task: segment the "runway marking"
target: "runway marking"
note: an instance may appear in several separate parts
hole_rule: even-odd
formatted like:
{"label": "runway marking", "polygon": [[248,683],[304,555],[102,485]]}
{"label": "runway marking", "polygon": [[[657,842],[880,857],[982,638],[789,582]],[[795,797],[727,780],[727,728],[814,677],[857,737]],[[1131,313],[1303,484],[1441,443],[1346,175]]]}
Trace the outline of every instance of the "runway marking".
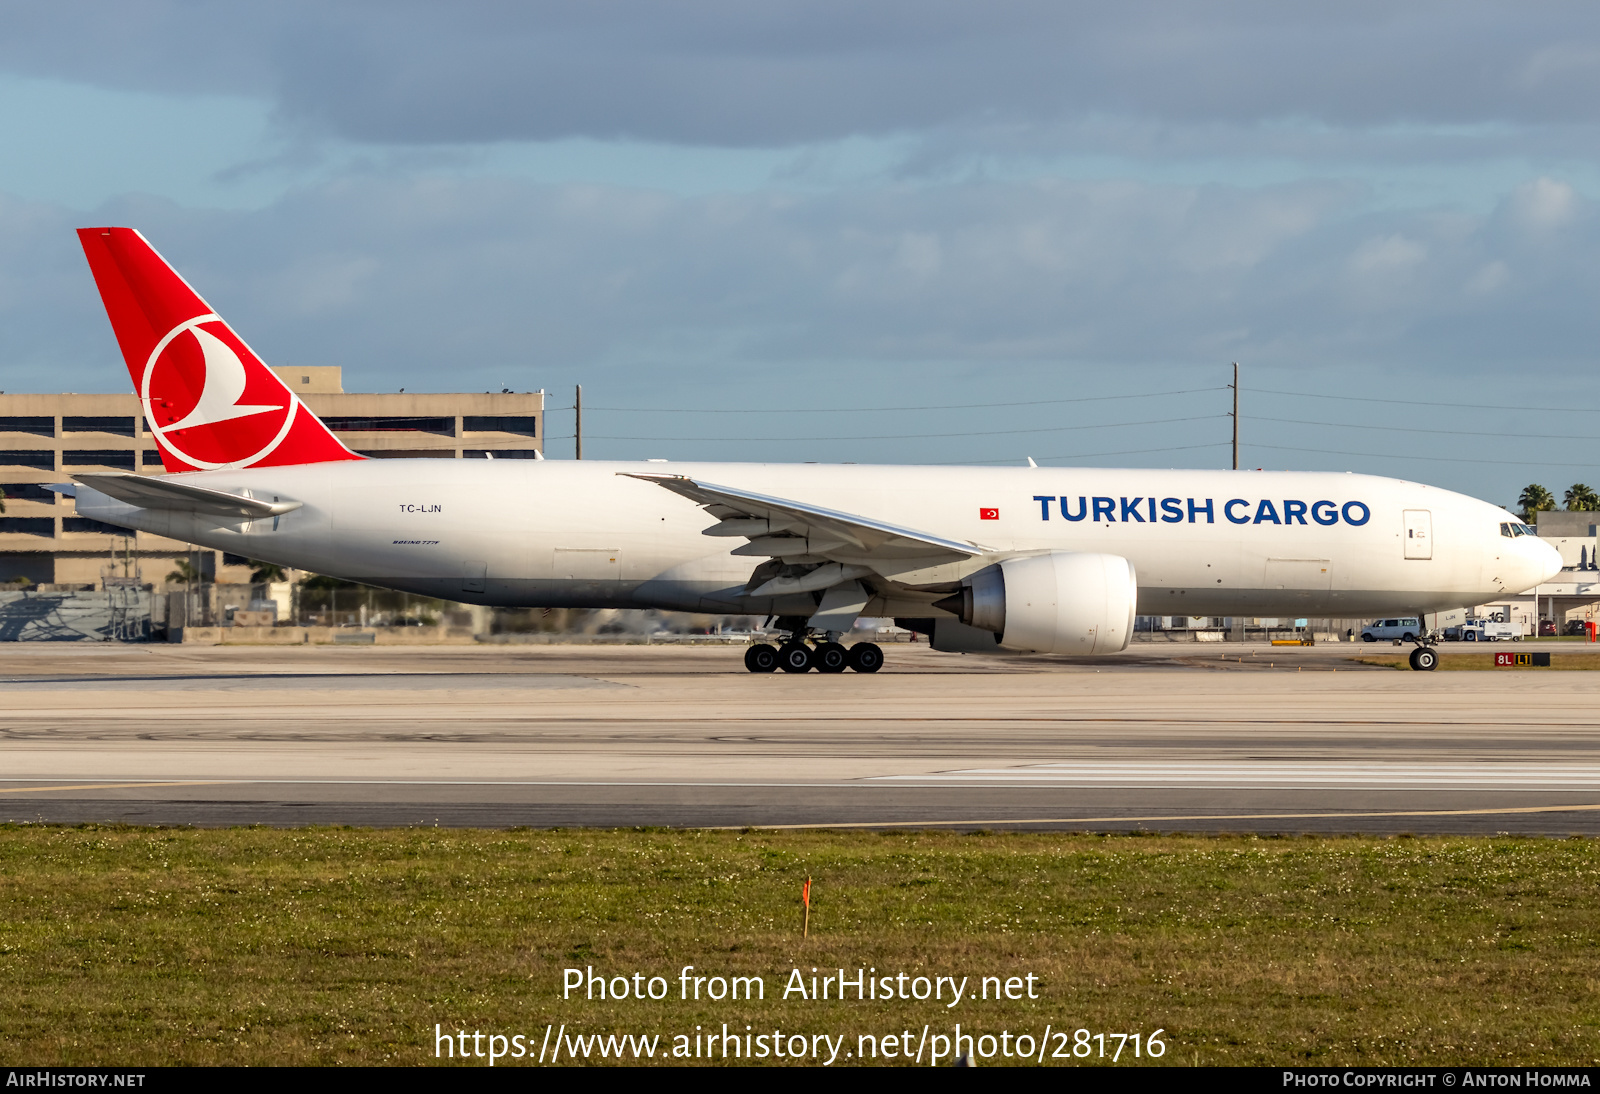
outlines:
{"label": "runway marking", "polygon": [[713,830],[769,829],[774,830],[809,829],[910,828],[941,826],[980,827],[1003,825],[1157,823],[1181,821],[1249,821],[1289,819],[1341,819],[1359,821],[1372,819],[1416,817],[1476,816],[1600,811],[1600,804],[1479,809],[1369,812],[1273,813],[1248,814],[1050,818],[959,820],[914,820],[859,822],[823,822],[808,824],[768,824],[716,826]]}
{"label": "runway marking", "polygon": [[0,788],[0,793],[18,793],[60,791],[185,786],[220,785],[224,780],[202,781],[125,782],[71,785],[59,785]]}
{"label": "runway marking", "polygon": [[968,769],[926,774],[876,776],[871,781],[934,784],[1069,786],[1078,787],[1252,789],[1323,789],[1345,787],[1364,789],[1537,789],[1600,790],[1600,765],[1560,765],[1492,762],[1423,764],[1331,762],[1306,763],[1161,764],[1157,763],[1068,763]]}

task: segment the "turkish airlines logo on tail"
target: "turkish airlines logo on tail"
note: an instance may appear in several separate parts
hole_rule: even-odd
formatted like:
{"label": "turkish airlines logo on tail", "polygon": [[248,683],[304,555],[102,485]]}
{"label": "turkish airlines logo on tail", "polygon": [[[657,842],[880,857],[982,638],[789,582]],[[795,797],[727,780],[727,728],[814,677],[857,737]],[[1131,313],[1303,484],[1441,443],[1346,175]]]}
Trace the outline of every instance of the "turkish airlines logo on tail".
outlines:
{"label": "turkish airlines logo on tail", "polygon": [[248,466],[265,458],[288,436],[300,403],[216,314],[204,314],[179,324],[162,337],[150,354],[143,371],[140,394],[146,417],[157,442],[183,462],[202,470]]}

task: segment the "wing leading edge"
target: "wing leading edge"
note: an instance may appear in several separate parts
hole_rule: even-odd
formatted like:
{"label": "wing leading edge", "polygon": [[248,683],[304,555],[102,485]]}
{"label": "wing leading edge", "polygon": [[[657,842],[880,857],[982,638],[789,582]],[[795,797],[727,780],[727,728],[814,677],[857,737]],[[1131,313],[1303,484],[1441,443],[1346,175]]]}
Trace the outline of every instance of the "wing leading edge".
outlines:
{"label": "wing leading edge", "polygon": [[[963,561],[989,553],[986,547],[812,504],[703,481],[684,475],[620,472],[626,476],[652,482],[706,508],[720,522],[704,531],[709,536],[744,537],[748,542],[732,550],[734,554],[781,559],[787,573],[769,575],[764,567],[756,572],[765,582],[749,591],[751,595],[775,595],[819,590],[870,575]],[[815,567],[801,574],[794,571],[806,563]]]}

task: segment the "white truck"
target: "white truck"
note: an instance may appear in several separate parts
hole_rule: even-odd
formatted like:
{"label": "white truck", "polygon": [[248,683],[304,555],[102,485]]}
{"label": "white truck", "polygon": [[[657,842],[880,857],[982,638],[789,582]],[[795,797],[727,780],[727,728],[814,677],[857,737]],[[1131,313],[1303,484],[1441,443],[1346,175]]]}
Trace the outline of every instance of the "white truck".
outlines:
{"label": "white truck", "polygon": [[1460,631],[1461,641],[1520,641],[1521,637],[1520,629],[1517,625],[1492,619],[1469,619],[1462,624]]}

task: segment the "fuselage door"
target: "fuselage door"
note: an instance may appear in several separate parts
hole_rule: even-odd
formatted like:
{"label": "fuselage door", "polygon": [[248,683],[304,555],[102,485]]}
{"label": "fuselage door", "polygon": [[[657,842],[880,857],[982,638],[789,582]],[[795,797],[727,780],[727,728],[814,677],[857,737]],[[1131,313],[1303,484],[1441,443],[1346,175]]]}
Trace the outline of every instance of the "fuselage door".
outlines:
{"label": "fuselage door", "polygon": [[594,583],[618,581],[620,571],[620,548],[586,548],[556,547],[553,551],[553,576],[557,582],[582,584],[586,587],[599,587]]}
{"label": "fuselage door", "polygon": [[1404,558],[1409,559],[1427,560],[1432,558],[1431,514],[1429,510],[1405,510],[1404,515]]}

